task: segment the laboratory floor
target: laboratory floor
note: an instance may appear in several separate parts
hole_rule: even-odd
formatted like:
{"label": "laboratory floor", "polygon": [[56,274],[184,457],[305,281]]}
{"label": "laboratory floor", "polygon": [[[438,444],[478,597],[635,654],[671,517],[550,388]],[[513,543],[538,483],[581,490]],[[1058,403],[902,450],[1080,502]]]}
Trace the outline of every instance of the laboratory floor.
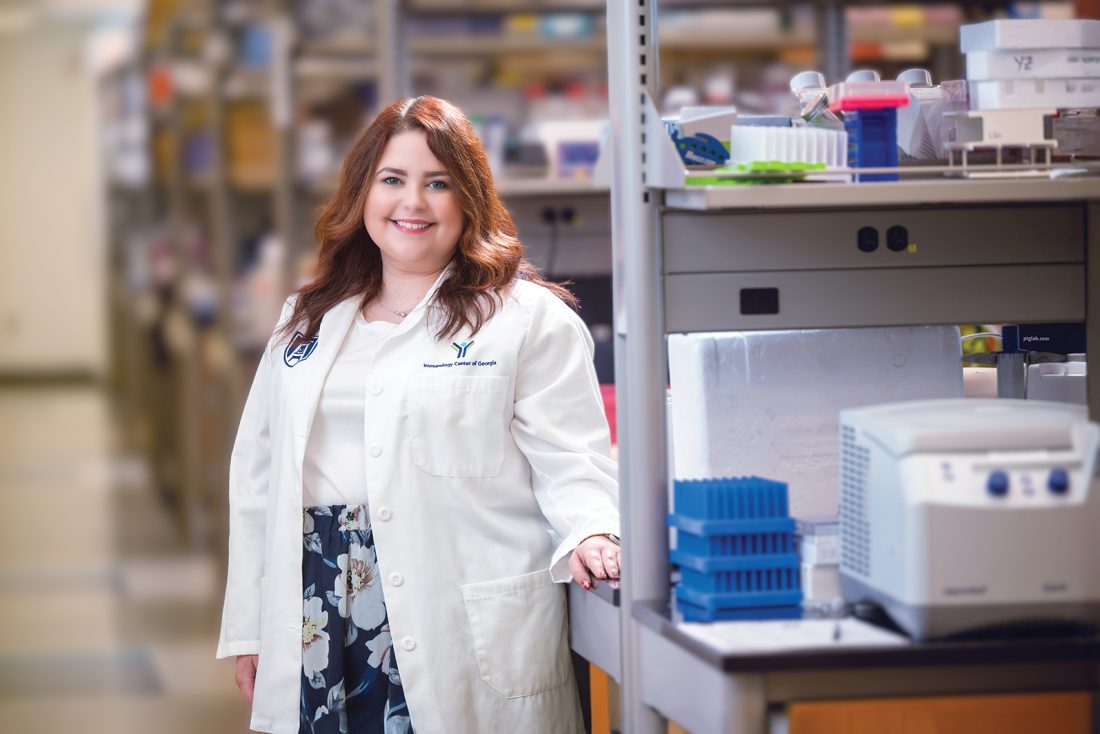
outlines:
{"label": "laboratory floor", "polygon": [[210,557],[188,551],[166,508],[151,487],[142,461],[119,454],[108,396],[97,387],[0,387],[0,513],[5,525],[0,547],[0,730],[24,734],[103,733],[216,734],[247,731],[247,710],[234,685],[232,663],[213,659],[221,595],[215,563]]}

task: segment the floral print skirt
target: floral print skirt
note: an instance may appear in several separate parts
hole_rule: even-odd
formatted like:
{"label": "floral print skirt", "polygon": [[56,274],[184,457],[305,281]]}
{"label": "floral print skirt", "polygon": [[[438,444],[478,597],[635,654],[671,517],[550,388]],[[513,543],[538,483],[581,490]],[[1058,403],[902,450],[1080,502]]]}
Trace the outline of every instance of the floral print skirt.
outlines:
{"label": "floral print skirt", "polygon": [[304,551],[302,564],[304,597],[300,734],[412,734],[412,728],[394,654],[367,508],[362,505],[339,505],[305,508],[303,520]]}

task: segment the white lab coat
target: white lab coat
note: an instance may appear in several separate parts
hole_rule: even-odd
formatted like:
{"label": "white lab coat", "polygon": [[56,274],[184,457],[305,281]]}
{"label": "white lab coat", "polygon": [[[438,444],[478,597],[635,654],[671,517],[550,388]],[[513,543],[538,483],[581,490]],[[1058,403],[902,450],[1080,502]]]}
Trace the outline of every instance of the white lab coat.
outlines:
{"label": "white lab coat", "polygon": [[[371,522],[396,657],[412,722],[418,734],[476,732],[573,733],[583,731],[569,653],[565,587],[569,555],[582,538],[599,533],[619,533],[616,466],[609,456],[609,435],[592,361],[592,339],[580,318],[545,288],[517,280],[497,311],[458,358],[459,347],[471,336],[439,341],[430,327],[430,299],[447,272],[381,347],[363,380],[367,403],[364,450]],[[246,404],[231,459],[229,565],[218,657],[259,653],[251,726],[256,731],[292,734],[298,731],[302,648],[302,466],[310,428],[324,380],[357,313],[358,297],[340,303],[324,315],[313,350],[287,350],[285,342],[268,344]]]}

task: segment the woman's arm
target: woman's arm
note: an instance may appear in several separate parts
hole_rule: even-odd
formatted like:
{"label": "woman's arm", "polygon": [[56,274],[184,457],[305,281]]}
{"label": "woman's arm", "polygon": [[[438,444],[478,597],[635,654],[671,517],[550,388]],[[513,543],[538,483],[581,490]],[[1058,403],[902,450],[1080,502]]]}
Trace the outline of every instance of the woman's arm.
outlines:
{"label": "woman's arm", "polygon": [[518,360],[512,436],[531,465],[534,493],[542,511],[562,540],[552,556],[551,573],[556,581],[567,582],[571,576],[569,561],[572,553],[588,537],[619,533],[617,465],[609,458],[610,436],[593,363],[593,342],[585,324],[569,307],[545,290],[537,297]]}

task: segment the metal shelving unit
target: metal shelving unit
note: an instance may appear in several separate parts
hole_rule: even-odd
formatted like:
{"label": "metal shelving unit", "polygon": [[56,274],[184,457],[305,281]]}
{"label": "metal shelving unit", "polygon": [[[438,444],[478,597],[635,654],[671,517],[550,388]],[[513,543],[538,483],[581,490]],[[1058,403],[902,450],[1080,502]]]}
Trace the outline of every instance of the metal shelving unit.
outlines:
{"label": "metal shelving unit", "polygon": [[[668,501],[669,477],[665,406],[667,334],[676,332],[878,326],[1008,320],[1087,322],[1088,340],[1100,344],[1100,299],[1088,297],[1100,284],[1100,179],[962,181],[941,179],[865,184],[785,184],[755,187],[656,187],[663,130],[652,105],[657,77],[656,4],[653,0],[609,1],[607,16],[614,175],[612,191],[619,441],[624,570],[620,601],[570,590],[574,629],[602,629],[600,637],[574,631],[573,648],[593,660],[604,660],[622,684],[623,732],[656,734],[670,718],[695,733],[728,732],[759,734],[767,730],[769,710],[796,700],[895,695],[1100,689],[1100,647],[1094,639],[1038,644],[1000,642],[979,646],[941,644],[911,645],[884,657],[789,655],[784,658],[724,654],[693,643],[669,621]],[[904,225],[917,248],[862,253],[855,244],[858,228]],[[773,288],[782,307],[772,314],[741,313],[738,295],[745,288]],[[1089,376],[1090,415],[1100,419],[1100,370]]]}

